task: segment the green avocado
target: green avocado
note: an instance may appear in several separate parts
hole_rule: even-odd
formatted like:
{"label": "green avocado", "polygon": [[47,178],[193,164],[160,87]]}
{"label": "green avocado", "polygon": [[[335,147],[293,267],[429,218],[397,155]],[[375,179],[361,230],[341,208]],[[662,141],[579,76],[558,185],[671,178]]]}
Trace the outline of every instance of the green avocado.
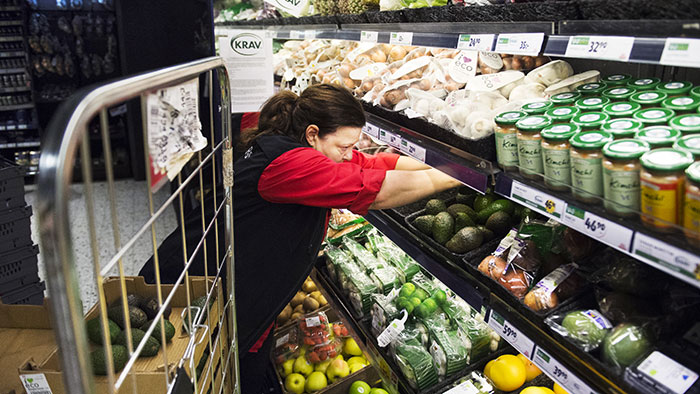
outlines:
{"label": "green avocado", "polygon": [[495,200],[495,195],[491,194],[486,194],[484,195],[479,195],[475,198],[474,205],[474,210],[478,212],[486,208],[489,204]]}
{"label": "green avocado", "polygon": [[424,215],[418,217],[414,220],[413,224],[418,230],[427,235],[432,235],[432,227],[435,219],[435,215]]}
{"label": "green avocado", "polygon": [[[144,347],[138,357],[150,357],[156,355],[160,349],[160,343],[156,339],[151,336],[147,338],[146,342]],[[136,328],[131,328],[132,342],[133,348],[135,351],[144,337],[145,333],[143,330]],[[115,342],[120,345],[126,346],[127,342],[127,334],[126,329],[120,333]]]}
{"label": "green avocado", "polygon": [[[86,322],[87,335],[89,339],[96,344],[103,344],[102,330],[101,323],[99,318],[94,318]],[[114,343],[121,330],[117,324],[111,320],[108,319],[108,327],[110,335],[109,336],[111,343]]]}
{"label": "green avocado", "polygon": [[[164,319],[164,326],[167,343],[172,339],[175,334],[175,329],[172,323],[166,319]],[[154,338],[160,343],[162,338],[161,337],[160,322],[157,322],[151,335]],[[154,320],[150,320],[144,324],[141,328],[145,333],[148,329]]]}
{"label": "green avocado", "polygon": [[456,216],[455,217],[455,231],[459,231],[462,228],[469,226],[473,226],[476,224],[475,223],[471,217],[467,214],[463,212],[458,212]]}
{"label": "green avocado", "polygon": [[455,219],[458,213],[465,213],[469,215],[472,219],[475,219],[477,214],[472,208],[464,204],[462,204],[456,203],[458,204],[453,204],[448,207],[446,211],[451,214]]}
{"label": "green avocado", "polygon": [[488,217],[486,222],[485,227],[490,230],[495,234],[504,234],[510,229],[512,220],[510,215],[504,211],[497,211]]}
{"label": "green avocado", "polygon": [[454,220],[452,216],[447,212],[441,212],[436,215],[432,228],[432,234],[435,241],[439,243],[444,245],[452,236],[454,232]]}
{"label": "green avocado", "polygon": [[503,211],[511,215],[513,214],[514,210],[514,205],[511,201],[504,199],[500,199],[492,202],[484,209],[478,211],[477,216],[477,221],[480,223],[485,223],[488,218],[494,213],[499,211]]}
{"label": "green avocado", "polygon": [[603,352],[603,359],[606,363],[617,366],[626,367],[631,365],[651,348],[652,344],[647,334],[641,327],[628,323],[624,323],[617,326],[605,337],[602,348]]}
{"label": "green avocado", "polygon": [[493,239],[494,239],[495,235],[493,231],[482,225],[477,225],[476,227],[478,230],[482,232],[483,238],[483,242],[487,242]]}
{"label": "green avocado", "polygon": [[[107,375],[106,353],[104,347],[98,347],[96,350],[92,351],[90,355],[93,368],[93,373],[96,375]],[[121,371],[124,367],[128,360],[127,350],[124,346],[118,345],[113,345],[112,350],[113,362],[115,373]]]}
{"label": "green avocado", "polygon": [[428,215],[436,215],[441,212],[445,211],[447,209],[446,205],[444,201],[439,199],[431,199],[426,203],[425,208],[425,214]]}
{"label": "green avocado", "polygon": [[[129,306],[129,316],[131,327],[141,327],[148,319],[146,314],[139,308],[133,306]],[[122,307],[121,305],[117,305],[108,309],[108,317],[123,329],[125,328],[124,316]]]}
{"label": "green avocado", "polygon": [[458,231],[445,245],[451,252],[460,254],[468,252],[481,246],[483,239],[483,234],[477,227],[465,227]]}
{"label": "green avocado", "polygon": [[455,202],[458,203],[466,205],[471,206],[473,205],[477,194],[476,192],[467,190],[463,193],[462,191],[458,192],[458,193],[455,198]]}

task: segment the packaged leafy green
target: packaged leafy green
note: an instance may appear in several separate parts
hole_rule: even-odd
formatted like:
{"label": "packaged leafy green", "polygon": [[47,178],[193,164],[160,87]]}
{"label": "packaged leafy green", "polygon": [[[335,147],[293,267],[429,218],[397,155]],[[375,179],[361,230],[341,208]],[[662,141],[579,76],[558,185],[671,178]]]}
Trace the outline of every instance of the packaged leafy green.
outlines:
{"label": "packaged leafy green", "polygon": [[397,271],[392,267],[384,267],[380,268],[377,268],[370,270],[370,277],[374,280],[376,285],[380,289],[383,294],[388,294],[392,289],[400,287],[402,283]]}
{"label": "packaged leafy green", "polygon": [[334,246],[328,245],[325,250],[326,262],[326,266],[330,276],[334,281],[338,282],[338,266],[342,264],[347,264],[352,262],[353,258],[351,255],[344,250]]}
{"label": "packaged leafy green", "polygon": [[382,263],[368,250],[359,243],[351,238],[345,237],[342,242],[343,246],[353,255],[359,264],[369,271],[379,268],[383,267]]}
{"label": "packaged leafy green", "polygon": [[353,225],[358,224],[366,223],[366,220],[362,217],[358,215],[354,214],[348,210],[344,209],[333,209],[331,213],[331,217],[329,221],[329,227],[334,230],[342,230]]}
{"label": "packaged leafy green", "polygon": [[471,363],[477,362],[485,357],[493,351],[497,350],[500,340],[500,336],[490,329],[486,323],[475,318],[466,320],[457,323],[459,331],[469,343],[469,357],[468,362]]}
{"label": "packaged leafy green", "polygon": [[494,388],[487,378],[479,371],[473,371],[463,378],[458,380],[452,387],[444,393],[451,392],[453,388],[455,393],[484,394],[491,394],[495,392]]}
{"label": "packaged leafy green", "polygon": [[422,345],[417,339],[412,339],[398,343],[395,347],[395,355],[396,361],[400,369],[404,376],[413,387],[422,390],[428,389],[438,383],[438,375],[433,362],[432,356]]}
{"label": "packaged leafy green", "polygon": [[383,294],[372,294],[371,298],[373,303],[370,313],[372,317],[371,324],[372,332],[377,336],[387,327],[390,322],[399,317],[400,314],[394,303],[393,298]]}
{"label": "packaged leafy green", "polygon": [[431,332],[431,339],[429,351],[432,356],[437,368],[438,374],[441,377],[453,374],[465,368],[468,362],[468,350],[465,343],[456,330],[435,330]]}
{"label": "packaged leafy green", "polygon": [[343,239],[356,239],[362,237],[374,228],[371,224],[365,222],[352,225],[339,231],[329,230],[329,234],[327,238],[326,242],[331,245],[338,245],[342,243]]}
{"label": "packaged leafy green", "polygon": [[433,294],[438,289],[432,281],[431,279],[430,279],[421,272],[415,274],[411,280],[411,281],[416,287],[416,289],[421,289],[426,292],[429,296]]}
{"label": "packaged leafy green", "polygon": [[390,240],[384,236],[379,234],[374,234],[374,236],[370,236],[370,243],[376,246],[377,252],[377,256],[382,258],[389,263],[405,274],[405,281],[411,280],[414,275],[420,271],[420,266],[409,256],[401,249]]}
{"label": "packaged leafy green", "polygon": [[342,264],[338,266],[338,280],[341,287],[345,290],[350,302],[355,310],[360,316],[364,316],[365,313],[369,313],[372,304],[371,295],[378,292],[379,290],[374,282],[359,266],[352,264]]}

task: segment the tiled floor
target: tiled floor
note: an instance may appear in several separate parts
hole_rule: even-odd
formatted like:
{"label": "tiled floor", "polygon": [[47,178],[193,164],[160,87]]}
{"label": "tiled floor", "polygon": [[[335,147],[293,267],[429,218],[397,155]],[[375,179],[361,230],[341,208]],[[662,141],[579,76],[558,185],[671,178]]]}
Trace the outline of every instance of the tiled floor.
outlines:
{"label": "tiled floor", "polygon": [[[75,264],[78,272],[78,278],[81,284],[81,294],[85,311],[96,302],[96,290],[93,258],[91,250],[83,185],[74,185],[69,207]],[[145,183],[131,180],[124,180],[115,182],[115,199],[122,244],[126,244],[149,219],[148,197]],[[100,254],[99,261],[102,267],[115,253],[107,183],[95,183],[94,188],[95,225]],[[150,227],[128,251],[123,259],[125,275],[135,275],[153,253]],[[162,241],[166,236],[176,228],[175,210],[170,205],[156,221],[156,235],[158,242]],[[153,196],[156,211],[169,196],[169,189],[165,187]],[[32,219],[32,231],[34,242],[39,244],[39,227],[37,211],[35,207]],[[34,205],[37,200],[37,190],[28,191],[26,198],[28,204]],[[44,281],[45,275],[44,261],[40,252],[39,259],[40,276]],[[115,269],[111,270],[110,275],[115,275],[119,272]],[[175,199],[174,204],[179,200]]]}

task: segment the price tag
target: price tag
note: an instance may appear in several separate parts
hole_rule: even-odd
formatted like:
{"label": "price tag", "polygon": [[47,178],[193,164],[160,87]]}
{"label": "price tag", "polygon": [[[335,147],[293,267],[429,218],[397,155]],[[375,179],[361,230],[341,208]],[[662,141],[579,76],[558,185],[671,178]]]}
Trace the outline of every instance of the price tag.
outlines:
{"label": "price tag", "polygon": [[309,317],[305,319],[305,320],[307,327],[313,327],[321,325],[320,317],[319,316],[315,316],[313,317]]}
{"label": "price tag", "polygon": [[9,131],[15,130],[18,127],[15,125],[7,125],[6,129]]}
{"label": "price tag", "polygon": [[6,130],[6,126],[2,125],[0,125],[0,131],[2,131]]}
{"label": "price tag", "polygon": [[495,311],[491,309],[488,325],[517,350],[529,358],[531,357],[535,345],[533,341],[528,338]]}
{"label": "price tag", "polygon": [[47,380],[46,379],[44,374],[27,374],[25,375],[20,375],[21,381],[25,389],[28,394],[53,394]]}
{"label": "price tag", "polygon": [[368,135],[375,138],[379,138],[379,127],[376,126],[369,123],[365,123],[367,124],[363,127],[363,132]]}
{"label": "price tag", "polygon": [[425,163],[426,149],[418,145],[404,139],[402,139],[401,144],[400,151],[405,154],[412,157],[417,160]]}
{"label": "price tag", "polygon": [[634,44],[634,37],[608,36],[570,36],[565,55],[566,57],[587,58],[623,61],[628,61]]}
{"label": "price tag", "polygon": [[550,377],[563,387],[568,392],[571,394],[591,394],[596,392],[584,383],[575,375],[553,358],[544,350],[537,346],[532,361]]}
{"label": "price tag", "polygon": [[399,336],[405,327],[405,323],[408,317],[406,309],[402,310],[403,315],[401,319],[394,319],[387,327],[377,338],[377,342],[380,347],[385,347],[394,342]]}
{"label": "price tag", "polygon": [[618,224],[569,204],[566,208],[562,222],[566,225],[580,232],[611,246],[627,252],[630,250],[632,241],[633,231]]}
{"label": "price tag", "polygon": [[291,30],[289,33],[290,39],[304,39],[305,33],[301,31]]}
{"label": "price tag", "polygon": [[413,32],[392,32],[390,35],[390,44],[395,45],[412,45]]}
{"label": "price tag", "polygon": [[666,65],[692,67],[700,67],[700,39],[680,38],[667,38],[665,44],[660,60],[661,64]]}
{"label": "price tag", "polygon": [[698,378],[698,374],[673,360],[662,353],[654,351],[639,365],[638,370],[647,376],[652,380],[661,384],[677,394],[683,394],[693,385]]}
{"label": "price tag", "polygon": [[378,39],[378,32],[374,31],[361,31],[360,42],[377,43]]}
{"label": "price tag", "polygon": [[277,339],[275,347],[278,348],[288,342],[290,334],[288,333],[283,336]]}
{"label": "price tag", "polygon": [[467,49],[472,50],[483,51],[487,52],[491,51],[493,47],[493,43],[495,36],[494,34],[460,34],[457,49]]}
{"label": "price tag", "polygon": [[536,209],[547,216],[549,216],[560,221],[564,213],[566,205],[564,201],[514,180],[512,183],[511,194],[511,198],[519,201],[524,204]]}
{"label": "price tag", "polygon": [[499,34],[498,37],[495,51],[501,53],[516,54],[536,56],[540,53],[544,39],[544,33],[523,33],[519,34]]}
{"label": "price tag", "polygon": [[29,127],[25,124],[22,124],[17,126],[18,130],[24,130],[28,128]]}
{"label": "price tag", "polygon": [[316,37],[316,31],[314,30],[308,30],[304,31],[304,38],[307,39],[315,39]]}
{"label": "price tag", "polygon": [[653,265],[659,266],[675,276],[690,282],[696,284],[700,281],[700,257],[679,248],[670,245],[641,233],[637,232],[635,235],[632,254]]}
{"label": "price tag", "polygon": [[401,145],[401,137],[395,134],[385,130],[381,129],[380,128],[379,135],[379,140],[386,143],[395,148],[400,149]]}

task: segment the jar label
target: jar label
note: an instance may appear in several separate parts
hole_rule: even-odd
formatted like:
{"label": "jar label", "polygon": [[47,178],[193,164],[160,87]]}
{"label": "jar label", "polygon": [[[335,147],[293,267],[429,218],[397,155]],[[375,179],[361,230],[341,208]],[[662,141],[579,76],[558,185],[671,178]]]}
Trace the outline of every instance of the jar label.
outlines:
{"label": "jar label", "polygon": [[653,83],[653,80],[651,79],[641,79],[637,80],[633,83],[636,85],[644,86]]}
{"label": "jar label", "polygon": [[680,82],[671,82],[664,85],[664,88],[669,89],[680,89],[684,87],[684,84]]}
{"label": "jar label", "polygon": [[[672,184],[655,183],[648,180],[641,180],[641,211],[646,214],[673,224],[679,224],[678,212],[679,198],[682,194],[683,182],[680,181]],[[657,227],[669,227],[668,223],[655,222]]]}
{"label": "jar label", "polygon": [[684,209],[683,226],[688,229],[695,232],[700,233],[700,194],[696,193],[686,190],[684,204]]}
{"label": "jar label", "polygon": [[632,109],[632,105],[624,103],[622,104],[617,104],[612,106],[612,110],[617,112],[628,111],[631,109]]}
{"label": "jar label", "polygon": [[662,111],[657,110],[653,110],[651,111],[647,111],[644,113],[643,114],[644,117],[648,119],[656,119],[664,117],[666,114]]}
{"label": "jar label", "polygon": [[654,92],[647,92],[649,93],[644,93],[639,96],[640,99],[645,100],[653,100],[659,98],[660,96],[658,93]]}
{"label": "jar label", "polygon": [[603,173],[604,179],[604,196],[606,200],[605,205],[607,210],[627,213],[639,210],[640,198],[640,178],[639,171],[618,171],[605,168]]}
{"label": "jar label", "polygon": [[506,133],[496,132],[495,134],[497,159],[499,164],[503,166],[518,166],[518,158],[517,135],[514,133]]}
{"label": "jar label", "polygon": [[585,196],[595,195],[596,196],[603,196],[602,158],[591,159],[577,158],[572,158],[571,175],[572,185],[580,190],[574,190],[574,194]]}
{"label": "jar label", "polygon": [[573,111],[574,110],[569,107],[566,107],[562,108],[558,108],[551,112],[553,113],[553,114],[558,116],[567,115],[571,114]]}
{"label": "jar label", "polygon": [[700,125],[700,116],[688,116],[680,119],[679,122],[684,126],[696,126]]}
{"label": "jar label", "polygon": [[569,149],[543,149],[544,169],[545,181],[557,185],[571,185],[571,167]]}
{"label": "jar label", "polygon": [[591,98],[589,99],[585,99],[583,102],[583,104],[588,105],[598,105],[602,103],[602,99],[598,98]]}
{"label": "jar label", "polygon": [[609,124],[609,128],[618,130],[619,129],[628,129],[633,127],[635,125],[630,121],[625,120],[621,121],[614,121]]}
{"label": "jar label", "polygon": [[565,99],[569,99],[576,96],[572,93],[562,93],[554,96],[553,98],[564,100]]}
{"label": "jar label", "polygon": [[618,95],[627,94],[629,91],[629,89],[623,88],[617,88],[610,91],[611,94]]}
{"label": "jar label", "polygon": [[581,116],[579,119],[584,122],[592,122],[599,121],[601,118],[601,116],[597,114],[588,114]]}
{"label": "jar label", "polygon": [[689,105],[694,103],[694,101],[692,98],[686,97],[680,97],[682,98],[677,98],[672,100],[672,104],[675,105]]}
{"label": "jar label", "polygon": [[518,156],[519,164],[522,169],[529,170],[526,172],[533,172],[539,174],[543,173],[543,164],[541,152],[541,140],[535,140],[517,139],[518,151]]}

